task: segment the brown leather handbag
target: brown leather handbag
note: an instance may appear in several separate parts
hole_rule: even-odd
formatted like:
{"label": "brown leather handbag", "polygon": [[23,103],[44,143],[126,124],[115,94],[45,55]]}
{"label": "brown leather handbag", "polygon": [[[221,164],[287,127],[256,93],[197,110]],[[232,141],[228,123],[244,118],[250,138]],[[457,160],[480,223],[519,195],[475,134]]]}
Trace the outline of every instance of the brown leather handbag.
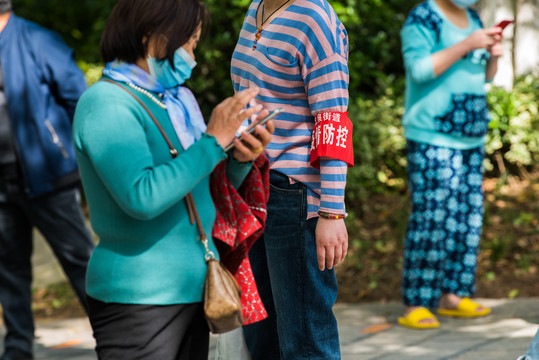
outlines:
{"label": "brown leather handbag", "polygon": [[227,332],[242,326],[243,322],[241,303],[241,291],[233,275],[224,267],[222,263],[214,258],[207,260],[208,267],[205,281],[204,304],[204,311],[207,322],[211,332],[217,334]]}
{"label": "brown leather handbag", "polygon": [[[185,198],[191,224],[196,223],[200,234],[199,238],[202,242],[206,250],[205,259],[208,266],[205,280],[204,295],[204,312],[210,331],[215,334],[227,332],[242,326],[243,322],[241,303],[241,291],[239,286],[233,275],[226,269],[220,261],[215,258],[215,254],[209,249],[208,240],[202,225],[192,194],[188,193]],[[160,124],[148,107],[135,95],[128,89],[116,82],[106,79],[101,80],[117,85],[133,96],[148,113],[161,133],[169,148],[172,158],[176,158],[178,153]]]}
{"label": "brown leather handbag", "polygon": [[241,303],[241,291],[239,286],[233,275],[227,270],[221,262],[216,259],[214,253],[209,250],[207,238],[203,228],[191,193],[186,196],[187,207],[191,218],[194,215],[200,234],[200,239],[203,243],[206,250],[205,259],[208,266],[205,280],[204,303],[204,311],[207,322],[211,332],[217,334],[228,332],[241,326],[243,322]]}

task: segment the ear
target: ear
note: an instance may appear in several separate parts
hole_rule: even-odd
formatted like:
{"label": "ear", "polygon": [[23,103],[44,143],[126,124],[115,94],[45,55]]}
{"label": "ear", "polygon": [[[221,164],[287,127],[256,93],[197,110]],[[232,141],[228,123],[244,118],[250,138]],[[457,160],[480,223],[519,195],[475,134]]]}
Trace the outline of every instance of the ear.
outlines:
{"label": "ear", "polygon": [[162,35],[156,36],[155,35],[150,37],[145,37],[142,42],[146,41],[147,57],[153,57],[159,59],[163,59],[166,55],[166,51],[167,41],[166,37]]}

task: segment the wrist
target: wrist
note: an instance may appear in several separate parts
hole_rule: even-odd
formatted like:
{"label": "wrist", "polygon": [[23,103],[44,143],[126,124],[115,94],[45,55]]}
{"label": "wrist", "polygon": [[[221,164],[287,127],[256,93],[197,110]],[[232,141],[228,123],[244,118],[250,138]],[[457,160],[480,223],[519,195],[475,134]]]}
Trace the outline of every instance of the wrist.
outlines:
{"label": "wrist", "polygon": [[470,38],[467,38],[460,43],[461,46],[459,48],[459,56],[460,58],[464,57],[470,52],[474,50],[475,48],[471,43],[469,39]]}
{"label": "wrist", "polygon": [[318,214],[320,218],[328,219],[333,220],[337,220],[346,218],[348,215],[347,213],[343,213],[339,214],[330,213],[323,211],[318,211]]}
{"label": "wrist", "polygon": [[236,150],[232,151],[234,152],[228,152],[230,160],[240,165],[251,165],[254,161],[253,159],[249,158],[243,156],[242,153]]}

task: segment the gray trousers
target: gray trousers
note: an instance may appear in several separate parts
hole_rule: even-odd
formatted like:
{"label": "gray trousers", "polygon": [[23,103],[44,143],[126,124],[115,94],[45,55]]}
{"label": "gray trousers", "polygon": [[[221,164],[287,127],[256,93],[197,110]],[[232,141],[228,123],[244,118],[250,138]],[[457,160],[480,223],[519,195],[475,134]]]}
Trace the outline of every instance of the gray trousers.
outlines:
{"label": "gray trousers", "polygon": [[215,360],[251,360],[251,356],[247,348],[243,334],[243,330],[242,327],[239,328],[223,334],[219,335],[217,343],[216,353]]}

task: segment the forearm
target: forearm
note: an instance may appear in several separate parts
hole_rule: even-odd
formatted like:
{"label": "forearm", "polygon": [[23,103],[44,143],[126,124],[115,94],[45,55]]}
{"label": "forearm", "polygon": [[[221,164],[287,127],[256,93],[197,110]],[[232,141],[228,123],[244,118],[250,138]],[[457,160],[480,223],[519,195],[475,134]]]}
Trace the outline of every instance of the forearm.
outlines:
{"label": "forearm", "polygon": [[498,68],[498,57],[492,55],[487,64],[486,75],[486,81],[490,81],[493,79],[497,72]]}
{"label": "forearm", "polygon": [[444,73],[452,66],[461,59],[471,50],[467,44],[466,39],[452,46],[437,52],[432,55],[432,62],[433,66],[434,74],[437,77]]}
{"label": "forearm", "polygon": [[97,156],[93,159],[97,172],[117,204],[129,215],[137,219],[146,220],[154,218],[161,214],[173,205],[184,198],[201,180],[209,175],[217,163],[224,159],[224,153],[215,140],[208,136],[204,136],[178,157],[167,162],[153,167],[150,158],[118,152],[114,157],[107,157],[106,161],[96,161]]}

